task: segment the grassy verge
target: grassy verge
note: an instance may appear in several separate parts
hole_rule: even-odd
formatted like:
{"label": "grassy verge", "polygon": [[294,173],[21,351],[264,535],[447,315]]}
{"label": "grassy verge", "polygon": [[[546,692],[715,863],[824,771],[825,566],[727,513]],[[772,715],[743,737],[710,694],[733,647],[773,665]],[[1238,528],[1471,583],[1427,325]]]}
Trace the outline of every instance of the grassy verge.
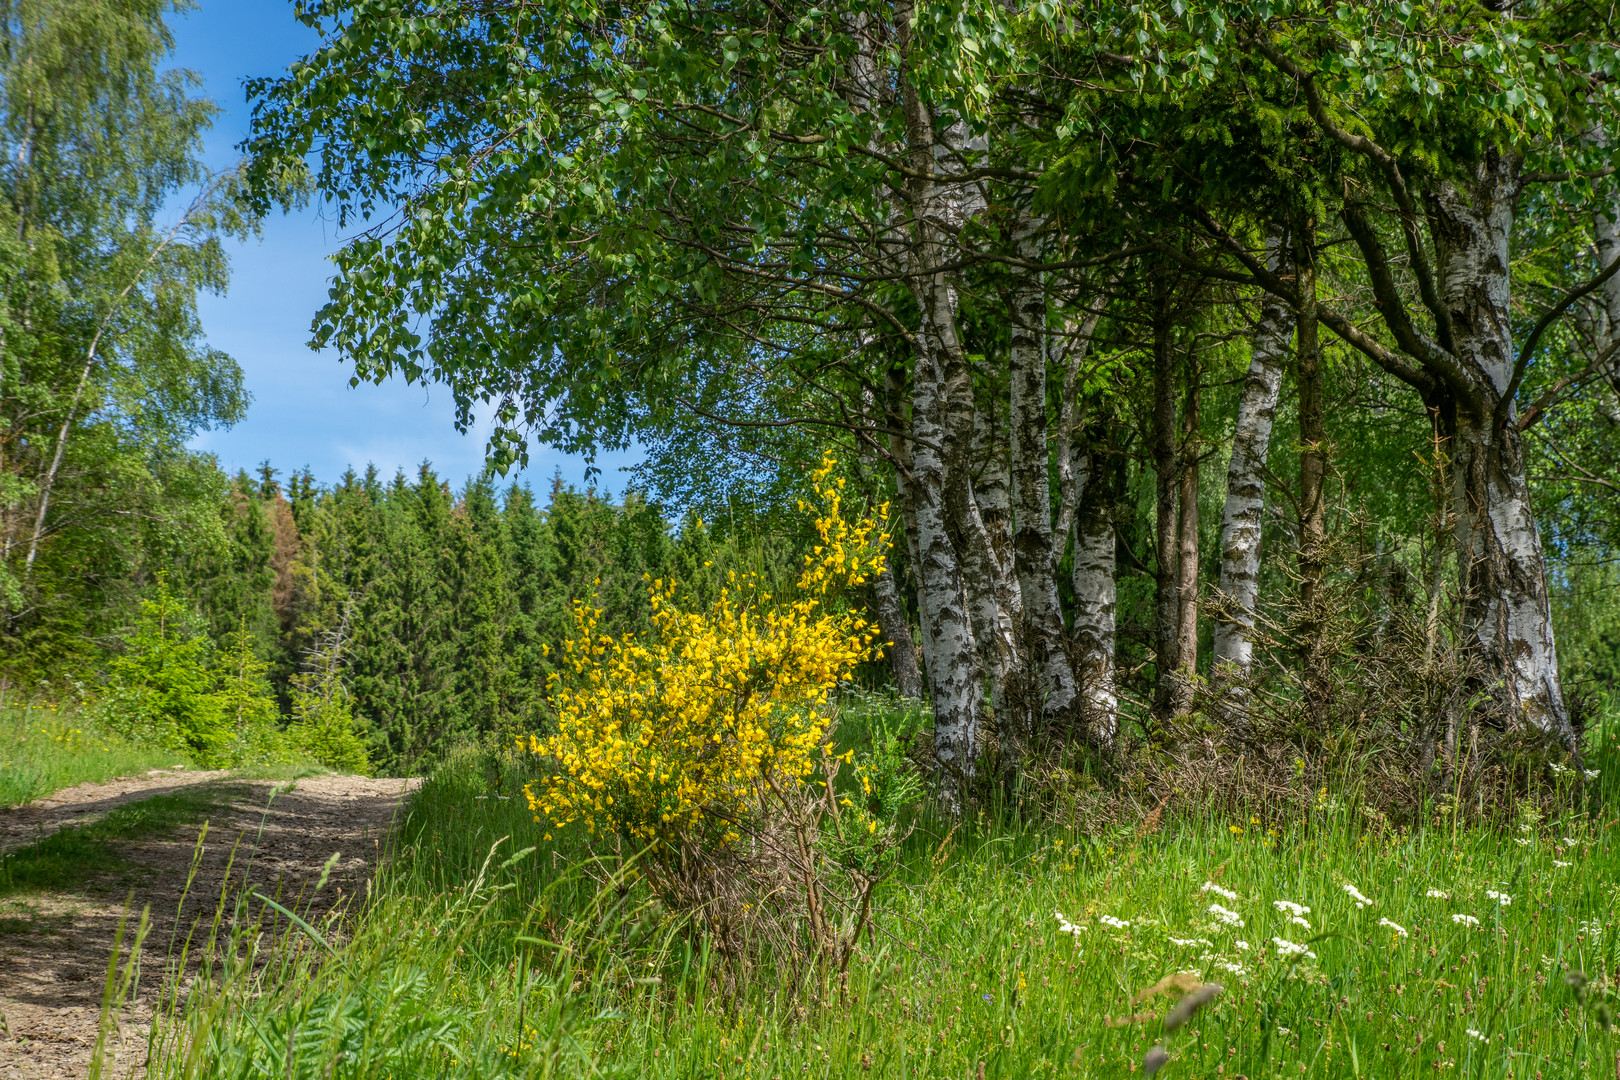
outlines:
{"label": "grassy verge", "polygon": [[[1437,1070],[1490,1078],[1595,1075],[1612,1067],[1620,1042],[1602,1023],[1615,987],[1620,859],[1604,819],[1577,815],[1490,830],[1440,820],[1408,833],[1361,812],[1353,791],[1324,791],[1304,821],[1222,820],[1190,812],[1108,838],[1030,829],[985,818],[919,829],[847,984],[827,981],[792,999],[767,969],[738,986],[630,886],[620,888],[573,850],[543,845],[520,796],[521,776],[500,759],[459,755],[426,782],[401,830],[399,855],[344,944],[328,955],[324,928],[292,926],[277,912],[244,902],[226,961],[185,1009],[161,1024],[154,1076],[599,1076],[784,1080],[803,1077],[1115,1077],[1132,1075],[1161,1037],[1170,1058],[1162,1077],[1429,1077]],[[1138,994],[1182,970],[1223,984],[1225,991],[1176,1033],[1163,1033],[1164,1000]],[[289,941],[322,939],[317,949],[282,949],[264,965],[266,919]]]}
{"label": "grassy verge", "polygon": [[136,744],[110,731],[86,714],[45,706],[13,705],[0,707],[0,807],[20,805],[83,782],[97,782],[179,764],[187,764],[183,754]]}

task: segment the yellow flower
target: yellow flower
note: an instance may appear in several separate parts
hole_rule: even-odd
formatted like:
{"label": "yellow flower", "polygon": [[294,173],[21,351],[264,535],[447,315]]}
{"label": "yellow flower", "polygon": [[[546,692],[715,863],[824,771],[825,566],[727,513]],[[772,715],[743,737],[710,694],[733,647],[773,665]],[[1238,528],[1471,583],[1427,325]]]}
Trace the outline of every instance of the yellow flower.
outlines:
{"label": "yellow flower", "polygon": [[833,690],[873,653],[877,630],[854,613],[829,611],[824,604],[845,574],[863,579],[883,567],[884,538],[869,517],[852,523],[843,516],[838,488],[821,483],[837,464],[828,456],[811,477],[822,501],[813,525],[821,542],[806,559],[791,599],[774,599],[754,576],[727,572],[730,584],[707,609],[687,610],[677,582],[647,578],[653,628],[646,640],[612,639],[595,630],[600,611],[578,601],[574,604],[575,634],[561,649],[574,678],[550,676],[550,700],[557,720],[556,733],[546,739],[530,736],[527,747],[552,765],[547,777],[524,789],[531,810],[557,828],[581,821],[589,832],[617,833],[643,840],[672,840],[701,829],[724,841],[738,838],[730,823],[746,815],[770,786],[803,784],[827,733],[826,703]]}

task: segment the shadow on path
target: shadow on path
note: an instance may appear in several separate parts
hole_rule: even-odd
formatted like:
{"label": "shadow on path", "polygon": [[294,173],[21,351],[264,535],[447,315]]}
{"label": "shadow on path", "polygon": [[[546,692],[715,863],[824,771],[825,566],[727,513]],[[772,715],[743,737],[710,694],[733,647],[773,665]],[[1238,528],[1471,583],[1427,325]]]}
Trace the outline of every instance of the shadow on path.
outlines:
{"label": "shadow on path", "polygon": [[[0,1011],[10,1032],[0,1042],[0,1080],[86,1076],[96,1036],[107,965],[127,897],[131,896],[125,948],[143,909],[149,907],[151,926],[142,955],[140,986],[134,1004],[121,1015],[110,1076],[138,1076],[146,1059],[146,1034],[157,1002],[188,932],[201,944],[225,895],[233,897],[254,886],[316,923],[337,906],[363,896],[401,802],[418,781],[321,775],[291,782],[229,780],[205,828],[192,824],[163,835],[109,843],[109,851],[124,865],[95,874],[71,889],[17,896],[0,902]],[[189,786],[171,773],[140,793],[116,793],[63,806],[69,817],[40,819],[75,825],[122,804]],[[197,874],[189,893],[185,889],[201,833],[203,840]],[[323,868],[334,853],[338,855],[325,888],[314,890]],[[186,774],[204,783],[228,774]]]}

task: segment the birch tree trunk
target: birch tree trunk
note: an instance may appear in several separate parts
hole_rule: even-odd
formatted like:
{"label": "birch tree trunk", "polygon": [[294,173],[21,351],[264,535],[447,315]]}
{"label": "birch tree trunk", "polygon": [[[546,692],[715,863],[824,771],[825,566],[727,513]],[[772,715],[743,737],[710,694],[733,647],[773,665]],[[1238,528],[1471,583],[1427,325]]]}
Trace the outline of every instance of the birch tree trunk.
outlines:
{"label": "birch tree trunk", "polygon": [[[1018,680],[1020,644],[1018,635],[1022,604],[1013,570],[1011,523],[1010,458],[1006,427],[997,421],[994,393],[985,401],[972,402],[972,477],[968,490],[972,496],[952,505],[959,550],[966,569],[975,636],[980,645],[981,659],[991,681],[992,703],[1001,727],[1017,719],[1003,713],[1018,706],[1007,694]],[[1009,735],[1021,730],[1023,725],[1013,724]]]}
{"label": "birch tree trunk", "polygon": [[[1596,201],[1593,217],[1599,266],[1608,266],[1620,257],[1620,199],[1610,192]],[[1602,306],[1605,314],[1606,330],[1601,340],[1601,348],[1614,349],[1620,345],[1620,274],[1608,279],[1602,286]],[[1607,382],[1615,394],[1620,398],[1620,351],[1609,359],[1605,374]]]}
{"label": "birch tree trunk", "polygon": [[[1264,472],[1287,353],[1295,322],[1288,304],[1266,293],[1251,340],[1251,358],[1238,404],[1220,536],[1219,602],[1222,614],[1214,629],[1212,676],[1221,692],[1225,718],[1229,723],[1242,724],[1247,712],[1247,681],[1252,674],[1253,638],[1257,606],[1265,489]],[[1275,272],[1283,271],[1284,239],[1274,234],[1268,241],[1268,265]]]}
{"label": "birch tree trunk", "polygon": [[[1030,696],[1023,680],[1019,631],[1022,605],[1012,567],[1005,432],[974,400],[971,374],[958,342],[941,355],[942,366],[960,373],[952,383],[954,398],[948,409],[954,417],[955,444],[971,451],[957,455],[957,472],[948,475],[946,498],[948,514],[968,590],[973,627],[989,685],[1004,773],[1015,771],[1032,734]],[[950,330],[955,331],[953,306]]]}
{"label": "birch tree trunk", "polygon": [[1180,596],[1178,514],[1178,466],[1175,386],[1168,307],[1161,304],[1153,325],[1151,447],[1156,479],[1156,576],[1154,637],[1156,650],[1154,711],[1161,720],[1176,716],[1179,705]]}
{"label": "birch tree trunk", "polygon": [[895,5],[895,29],[900,63],[897,78],[910,173],[900,195],[911,223],[903,264],[920,312],[913,375],[911,504],[917,520],[919,587],[923,600],[922,618],[935,716],[935,756],[942,774],[941,797],[949,811],[962,809],[973,773],[982,712],[978,664],[964,575],[976,569],[964,563],[958,543],[967,540],[979,560],[986,559],[989,545],[973,499],[971,482],[973,411],[971,374],[957,334],[955,289],[943,267],[949,265],[954,237],[978,197],[966,184],[936,183],[934,177],[960,168],[962,145],[936,145],[934,117],[912,81],[911,2]]}
{"label": "birch tree trunk", "polygon": [[[911,634],[909,620],[890,558],[882,571],[869,580],[870,606],[881,630],[897,689],[906,698],[922,697],[921,676],[917,661],[917,645]],[[866,422],[878,429],[903,430],[892,414],[896,412],[887,393],[880,397],[876,391],[867,388],[861,398]],[[860,459],[864,470],[881,468],[884,456],[874,436],[860,439]],[[903,491],[904,480],[902,462],[894,460],[897,490]],[[874,339],[864,335],[861,344],[863,351],[871,347]],[[891,436],[891,442],[904,442]],[[903,494],[899,502],[902,507],[905,501]]]}
{"label": "birch tree trunk", "polygon": [[1442,421],[1449,430],[1455,516],[1465,615],[1473,648],[1492,679],[1492,691],[1518,720],[1555,736],[1572,752],[1577,750],[1559,679],[1543,548],[1532,510],[1521,437],[1514,420],[1513,403],[1501,397],[1510,383],[1515,358],[1510,317],[1509,243],[1521,162],[1512,154],[1492,152],[1469,182],[1441,182],[1432,201],[1441,297],[1452,321],[1453,353],[1474,387],[1451,391],[1441,403]]}
{"label": "birch tree trunk", "polygon": [[1177,481],[1178,520],[1177,525],[1177,694],[1176,709],[1178,716],[1190,711],[1196,677],[1200,556],[1199,547],[1199,475],[1200,375],[1198,363],[1189,360],[1185,403],[1181,424],[1182,435]]}
{"label": "birch tree trunk", "polygon": [[1071,325],[1055,344],[1056,358],[1064,371],[1053,456],[1058,469],[1059,505],[1053,535],[1052,553],[1054,572],[1063,555],[1065,538],[1070,535],[1085,480],[1077,478],[1073,471],[1081,447],[1076,440],[1081,373],[1089,355],[1091,341],[1106,305],[1106,299],[1099,299],[1088,309],[1077,327]]}
{"label": "birch tree trunk", "polygon": [[873,610],[885,642],[892,673],[899,693],[906,698],[922,698],[921,674],[917,660],[917,650],[892,569],[886,566],[883,571],[872,578],[870,584]]}
{"label": "birch tree trunk", "polygon": [[1316,266],[1311,248],[1312,230],[1306,228],[1296,239],[1295,257],[1301,302],[1297,315],[1296,381],[1298,389],[1300,452],[1300,515],[1299,558],[1301,623],[1299,640],[1306,710],[1313,721],[1321,722],[1327,705],[1331,661],[1324,636],[1326,614],[1323,610],[1324,547],[1326,540],[1325,504],[1326,440],[1318,317],[1316,303]]}
{"label": "birch tree trunk", "polygon": [[930,349],[917,352],[913,383],[912,429],[914,434],[909,502],[916,529],[918,586],[921,624],[935,724],[934,753],[941,772],[941,796],[948,809],[959,812],[973,774],[978,733],[982,718],[979,667],[962,570],[947,525],[945,499],[946,469],[943,455],[938,448],[944,444],[943,411],[943,378]]}
{"label": "birch tree trunk", "polygon": [[[1066,725],[1078,698],[1073,665],[1068,652],[1054,569],[1051,486],[1047,415],[1046,299],[1042,283],[1034,274],[1019,275],[1011,292],[1010,391],[1011,471],[1015,528],[1013,544],[1018,589],[1023,611],[1022,635],[1031,681],[1039,693],[1043,730]],[[1037,246],[1027,240],[1022,249],[1026,259],[1039,258]]]}
{"label": "birch tree trunk", "polygon": [[1071,575],[1075,604],[1072,634],[1086,729],[1099,746],[1113,747],[1118,727],[1118,698],[1115,679],[1116,619],[1116,544],[1114,514],[1115,492],[1106,452],[1095,443],[1074,449],[1071,468],[1078,490],[1074,526],[1074,553]]}

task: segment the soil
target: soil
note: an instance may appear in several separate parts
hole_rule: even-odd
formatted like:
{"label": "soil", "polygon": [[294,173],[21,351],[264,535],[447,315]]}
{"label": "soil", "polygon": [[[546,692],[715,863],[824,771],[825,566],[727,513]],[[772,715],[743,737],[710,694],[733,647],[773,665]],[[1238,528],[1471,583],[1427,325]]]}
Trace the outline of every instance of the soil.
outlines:
{"label": "soil", "polygon": [[[399,804],[417,780],[320,775],[291,781],[243,780],[224,773],[158,770],[147,775],[69,789],[25,807],[0,812],[0,851],[27,843],[57,830],[95,820],[114,806],[204,784],[217,805],[207,822],[111,845],[111,860],[69,891],[27,894],[0,901],[0,1080],[87,1077],[98,1033],[109,962],[122,921],[126,954],[142,909],[150,910],[150,926],[131,1003],[119,1011],[107,1041],[105,1077],[141,1076],[152,1017],[175,968],[170,958],[190,931],[204,937],[225,893],[238,894],[251,886],[317,918],[363,893],[381,855]],[[314,888],[333,853],[337,855],[324,889]],[[201,837],[201,854],[195,879],[186,886]]]}

